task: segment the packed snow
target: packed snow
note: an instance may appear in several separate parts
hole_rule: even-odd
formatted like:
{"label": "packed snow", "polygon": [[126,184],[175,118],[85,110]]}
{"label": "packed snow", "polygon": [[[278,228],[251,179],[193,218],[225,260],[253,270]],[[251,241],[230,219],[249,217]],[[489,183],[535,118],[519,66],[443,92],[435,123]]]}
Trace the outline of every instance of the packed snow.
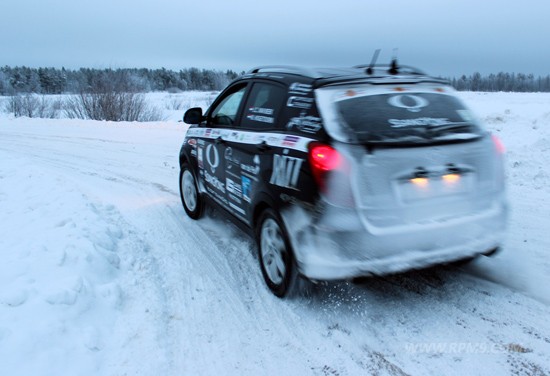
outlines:
{"label": "packed snow", "polygon": [[165,109],[167,121],[155,123],[116,123],[61,119],[27,119],[0,115],[0,252],[0,362],[3,375],[403,375],[500,374],[537,375],[550,374],[550,218],[550,94],[459,93],[491,131],[501,138],[507,148],[507,169],[510,210],[509,230],[502,253],[462,268],[440,267],[401,275],[360,281],[320,284],[307,296],[290,300],[276,299],[263,284],[253,241],[211,209],[198,223],[187,218],[180,203],[178,153],[187,127],[178,121],[186,107],[209,105],[213,93],[152,94],[150,99]]}

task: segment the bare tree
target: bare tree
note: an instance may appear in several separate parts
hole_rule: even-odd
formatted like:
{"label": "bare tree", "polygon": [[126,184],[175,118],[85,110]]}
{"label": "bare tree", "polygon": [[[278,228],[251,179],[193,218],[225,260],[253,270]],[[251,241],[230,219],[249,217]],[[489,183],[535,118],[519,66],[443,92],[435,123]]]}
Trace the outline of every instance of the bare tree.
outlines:
{"label": "bare tree", "polygon": [[20,117],[25,116],[31,118],[57,118],[61,109],[61,101],[58,99],[48,99],[44,96],[40,96],[33,94],[28,94],[24,95],[14,95],[8,98],[5,110],[7,113],[11,113],[16,117]]}
{"label": "bare tree", "polygon": [[163,119],[161,112],[159,110],[148,105],[143,94],[137,93],[136,88],[132,87],[132,81],[127,78],[127,73],[123,71],[113,71],[111,70],[98,77],[94,77],[92,81],[88,87],[77,95],[68,98],[65,103],[65,109],[66,115],[70,118],[74,118],[113,121],[155,121]]}

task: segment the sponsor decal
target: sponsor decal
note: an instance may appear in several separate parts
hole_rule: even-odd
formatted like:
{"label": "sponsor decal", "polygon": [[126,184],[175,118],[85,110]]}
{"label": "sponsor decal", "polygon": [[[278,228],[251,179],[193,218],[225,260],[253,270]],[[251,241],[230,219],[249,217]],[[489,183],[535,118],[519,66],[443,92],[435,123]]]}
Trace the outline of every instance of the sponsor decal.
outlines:
{"label": "sponsor decal", "polygon": [[388,100],[388,104],[389,104],[395,107],[407,109],[410,112],[420,112],[422,108],[428,106],[429,102],[425,99],[421,97],[415,95],[409,94],[403,94],[391,96]]}
{"label": "sponsor decal", "polygon": [[249,110],[250,113],[268,115],[272,115],[274,114],[274,110],[269,108],[255,107],[250,107]]}
{"label": "sponsor decal", "polygon": [[231,202],[228,203],[230,207],[239,213],[244,216],[245,214],[245,210],[237,206]]}
{"label": "sponsor decal", "polygon": [[214,175],[210,175],[206,170],[205,173],[205,179],[207,183],[211,185],[211,186],[224,193],[225,193],[225,187],[223,183],[215,176]]}
{"label": "sponsor decal", "polygon": [[234,180],[227,178],[226,179],[226,188],[227,192],[232,194],[237,197],[240,198],[242,197],[242,187],[239,183],[238,185]]}
{"label": "sponsor decal", "polygon": [[204,129],[200,128],[189,128],[187,132],[186,137],[199,137],[203,136],[204,132]]}
{"label": "sponsor decal", "polygon": [[260,159],[258,155],[256,155],[253,160],[254,164],[254,166],[245,164],[241,164],[240,166],[242,171],[250,174],[254,176],[258,174],[260,170]]}
{"label": "sponsor decal", "polygon": [[206,158],[209,165],[212,173],[215,173],[216,169],[219,165],[220,161],[219,154],[217,148],[212,144],[208,144],[206,148]]}
{"label": "sponsor decal", "polygon": [[290,96],[287,101],[287,107],[299,108],[302,109],[309,109],[312,107],[314,100],[313,98],[307,97]]}
{"label": "sponsor decal", "polygon": [[407,119],[389,119],[388,121],[391,125],[392,128],[399,128],[419,126],[441,126],[445,125],[454,124],[447,118],[433,118],[423,117],[425,118]]}
{"label": "sponsor decal", "polygon": [[279,136],[269,136],[267,139],[267,143],[270,144],[275,144],[279,142],[281,137]]}
{"label": "sponsor decal", "polygon": [[253,138],[253,142],[258,143],[263,142],[261,141],[265,141],[266,137],[265,135],[255,135]]}
{"label": "sponsor decal", "polygon": [[212,197],[219,203],[226,206],[228,205],[228,200],[215,190],[211,189],[208,187],[207,186],[207,191],[211,193]]}
{"label": "sponsor decal", "polygon": [[191,155],[196,157],[197,156],[197,152],[196,149],[192,149],[191,151]]}
{"label": "sponsor decal", "polygon": [[206,138],[210,137],[212,130],[213,129],[209,128],[205,130],[205,137],[208,137]]}
{"label": "sponsor decal", "polygon": [[240,163],[240,160],[236,157],[233,155],[233,151],[231,147],[227,147],[224,154],[224,157],[227,163],[226,164],[227,169],[230,171],[233,165],[237,165],[237,167]]}
{"label": "sponsor decal", "polygon": [[241,164],[241,168],[243,172],[246,172],[252,175],[256,175],[259,173],[260,169],[259,165],[253,166],[242,164]]}
{"label": "sponsor decal", "polygon": [[195,147],[196,147],[197,143],[197,140],[193,138],[190,138],[187,142],[190,146]]}
{"label": "sponsor decal", "polygon": [[197,152],[198,165],[200,169],[202,169],[204,168],[203,155],[203,147],[198,147]]}
{"label": "sponsor decal", "polygon": [[303,162],[303,159],[296,158],[287,156],[278,155],[274,155],[273,164],[273,168],[272,175],[270,179],[270,184],[277,185],[282,187],[291,188],[295,189],[298,181],[300,169]]}
{"label": "sponsor decal", "polygon": [[285,136],[281,144],[283,146],[293,146],[295,145],[298,140],[299,142],[300,137],[296,136],[294,136],[288,135],[290,136]]}
{"label": "sponsor decal", "polygon": [[251,189],[252,183],[251,179],[245,176],[241,176],[242,193],[242,197],[245,201],[250,203],[251,199]]}
{"label": "sponsor decal", "polygon": [[[295,150],[307,151],[307,144],[314,140],[307,137],[290,136],[286,136],[282,134],[265,132],[260,133],[256,132],[242,131],[235,131],[231,130],[226,133],[222,130],[222,137],[226,140],[230,139],[233,142],[248,144],[257,144],[265,140],[270,146],[281,147],[288,147]],[[210,141],[199,138],[197,140],[197,146],[203,148],[203,155],[209,144],[217,146]],[[214,163],[214,155],[215,151],[209,148],[211,161]],[[314,119],[305,119],[311,121]],[[205,158],[205,165],[207,161]]]}
{"label": "sponsor decal", "polygon": [[228,193],[228,198],[233,201],[239,204],[240,205],[242,204],[242,200],[236,196],[230,193]]}
{"label": "sponsor decal", "polygon": [[312,90],[312,86],[308,84],[304,84],[295,82],[290,85],[289,89],[289,93],[294,94],[301,95],[305,95],[309,94]]}
{"label": "sponsor decal", "polygon": [[307,116],[304,110],[299,117],[292,117],[287,125],[287,129],[291,130],[294,127],[299,130],[304,132],[311,133],[316,133],[321,127],[321,118],[312,116]]}
{"label": "sponsor decal", "polygon": [[247,115],[247,117],[249,120],[266,123],[273,124],[274,122],[274,118],[272,117],[260,115],[256,115],[252,114],[251,115]]}

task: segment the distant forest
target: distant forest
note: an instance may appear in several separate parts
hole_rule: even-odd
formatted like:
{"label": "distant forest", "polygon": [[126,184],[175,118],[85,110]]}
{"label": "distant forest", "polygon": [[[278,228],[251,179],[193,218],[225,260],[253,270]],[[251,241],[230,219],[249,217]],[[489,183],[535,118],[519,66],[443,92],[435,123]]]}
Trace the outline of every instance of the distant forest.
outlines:
{"label": "distant forest", "polygon": [[[240,74],[231,70],[221,71],[193,68],[184,69],[177,71],[165,69],[98,69],[82,68],[77,70],[50,68],[11,67],[5,66],[0,68],[0,95],[12,95],[20,93],[59,94],[69,93],[73,94],[85,92],[94,87],[94,83],[107,77],[116,76],[118,81],[123,81],[125,90],[136,92],[164,91],[173,92],[190,90],[211,91],[217,91],[222,89]],[[550,75],[544,76],[535,76],[531,74],[501,72],[496,74],[483,75],[476,73],[455,78],[445,77],[458,91],[514,92],[550,92]]]}
{"label": "distant forest", "polygon": [[97,69],[81,68],[77,70],[49,68],[9,67],[5,66],[0,68],[0,95],[11,95],[21,93],[54,94],[75,94],[85,92],[97,88],[97,82],[116,79],[118,88],[134,92],[168,91],[175,92],[191,90],[208,91],[216,91],[221,90],[240,74],[230,70],[220,71],[193,68],[183,69],[178,71],[168,70],[164,68],[158,69]]}

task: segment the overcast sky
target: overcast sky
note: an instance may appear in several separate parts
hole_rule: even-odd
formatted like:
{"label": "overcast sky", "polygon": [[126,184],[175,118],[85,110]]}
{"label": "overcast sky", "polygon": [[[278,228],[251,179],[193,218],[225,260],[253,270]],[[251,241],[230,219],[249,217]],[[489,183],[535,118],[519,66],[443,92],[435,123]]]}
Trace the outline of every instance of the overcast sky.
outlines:
{"label": "overcast sky", "polygon": [[550,75],[550,0],[503,1],[499,0],[335,0],[331,1],[315,0],[229,0],[167,0],[147,1],[125,0],[2,0],[0,7],[0,65],[50,66],[71,68],[88,67],[102,68],[137,67],[178,69],[192,67],[242,71],[259,65],[286,64],[320,67],[331,66],[350,66],[370,61],[374,49],[381,48],[380,62],[389,62],[393,48],[398,48],[399,61],[403,64],[414,65],[435,75],[453,76],[478,71],[484,74],[502,71]]}

